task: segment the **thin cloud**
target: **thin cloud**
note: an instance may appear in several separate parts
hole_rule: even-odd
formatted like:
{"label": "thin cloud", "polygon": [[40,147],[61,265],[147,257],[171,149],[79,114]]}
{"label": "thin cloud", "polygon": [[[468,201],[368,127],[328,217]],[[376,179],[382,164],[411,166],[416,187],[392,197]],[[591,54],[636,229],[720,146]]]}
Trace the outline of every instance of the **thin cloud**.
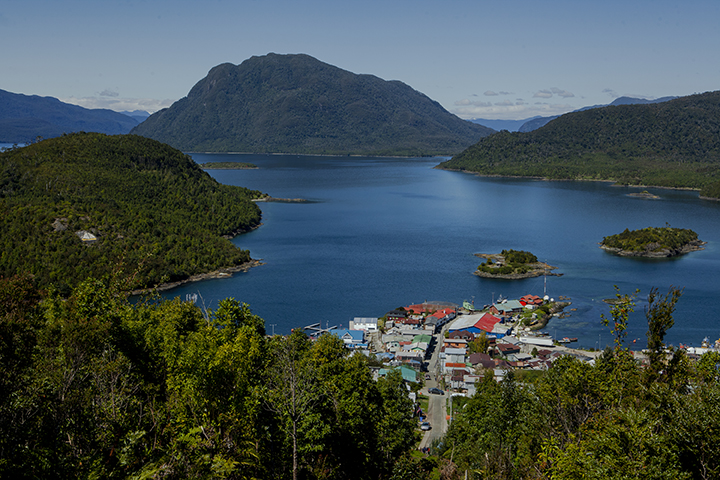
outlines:
{"label": "thin cloud", "polygon": [[550,90],[540,90],[533,95],[534,98],[552,98],[553,94]]}
{"label": "thin cloud", "polygon": [[488,102],[476,101],[472,101],[468,99],[465,99],[454,102],[454,105],[459,106],[466,106],[485,107],[492,106],[492,103]]}
{"label": "thin cloud", "polygon": [[485,91],[484,94],[486,96],[498,96],[499,94],[493,91],[487,90],[489,91]]}
{"label": "thin cloud", "polygon": [[74,97],[65,98],[60,100],[66,103],[77,105],[89,109],[109,109],[115,111],[129,111],[140,110],[152,113],[168,107],[174,103],[174,100],[167,99],[163,100],[153,99],[123,98],[110,96],[98,96],[94,97],[84,97],[80,98]]}
{"label": "thin cloud", "polygon": [[606,93],[607,94],[612,98],[617,98],[620,96],[614,90],[607,88],[603,90],[602,89],[602,93]]}
{"label": "thin cloud", "polygon": [[110,89],[106,89],[98,94],[100,95],[98,96],[105,97],[119,97],[119,92]]}
{"label": "thin cloud", "polygon": [[552,116],[567,113],[576,109],[573,105],[561,103],[538,102],[534,104],[529,104],[521,101],[515,103],[509,102],[497,102],[496,104],[474,105],[471,102],[460,105],[456,102],[457,108],[451,110],[452,113],[464,119],[487,118],[506,120],[517,120],[530,118],[536,116]]}
{"label": "thin cloud", "polygon": [[559,96],[563,98],[568,98],[576,96],[571,92],[555,87],[551,89],[552,93]]}

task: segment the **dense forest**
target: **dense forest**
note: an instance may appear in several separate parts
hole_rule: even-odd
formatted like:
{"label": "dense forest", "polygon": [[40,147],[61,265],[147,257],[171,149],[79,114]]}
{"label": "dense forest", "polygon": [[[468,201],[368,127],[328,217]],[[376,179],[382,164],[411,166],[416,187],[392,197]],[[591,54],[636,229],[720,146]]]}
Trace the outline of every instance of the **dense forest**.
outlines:
{"label": "dense forest", "polygon": [[[235,247],[226,237],[251,229],[260,223],[260,211],[251,199],[261,197],[260,192],[219,184],[183,153],[153,140],[133,135],[110,136],[94,133],[77,133],[47,140],[0,153],[0,237],[3,247],[0,257],[0,275],[7,276],[22,273],[32,274],[41,285],[53,284],[62,289],[76,285],[85,278],[99,278],[114,272],[129,281],[128,288],[152,286],[161,282],[183,279],[195,274],[243,264],[250,260],[249,252]],[[82,241],[78,232],[87,232],[95,237],[95,241]]]}
{"label": "dense forest", "polygon": [[269,54],[250,58],[238,65],[226,63],[215,67],[191,89],[188,95],[168,108],[155,113],[130,132],[161,141],[185,151],[321,154],[344,155],[433,155],[458,153],[495,130],[465,121],[446,111],[441,105],[400,81],[386,81],[371,75],[358,75],[320,61],[308,55],[287,55]]}
{"label": "dense forest", "polygon": [[657,104],[611,106],[566,114],[531,132],[525,133],[500,132],[484,139],[439,167],[491,175],[526,176],[561,179],[613,180],[621,184],[646,185],[699,189],[702,196],[720,198],[720,92],[711,92],[676,99]]}
{"label": "dense forest", "polygon": [[216,310],[202,310],[191,303],[150,298],[131,305],[114,282],[84,281],[66,298],[36,289],[27,276],[0,280],[0,478],[154,478],[177,479],[199,478],[254,479],[365,479],[392,478],[396,462],[417,442],[416,421],[401,375],[396,372],[374,382],[365,355],[349,356],[340,338],[328,334],[313,343],[300,330],[287,337],[265,337],[264,321],[234,299],[221,300]]}

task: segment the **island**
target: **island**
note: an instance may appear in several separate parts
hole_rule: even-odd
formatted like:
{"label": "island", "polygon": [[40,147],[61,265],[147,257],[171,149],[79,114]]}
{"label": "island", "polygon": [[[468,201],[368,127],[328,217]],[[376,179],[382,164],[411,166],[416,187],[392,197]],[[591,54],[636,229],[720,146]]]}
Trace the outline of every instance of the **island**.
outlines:
{"label": "island", "polygon": [[600,248],[610,253],[621,256],[632,257],[663,258],[672,257],[703,249],[706,243],[698,239],[697,233],[689,229],[681,229],[668,226],[659,228],[651,227],[631,231],[626,228],[622,233],[605,237],[600,244]]}
{"label": "island", "polygon": [[562,276],[562,273],[551,272],[559,267],[549,265],[543,262],[539,262],[536,256],[530,252],[513,250],[504,250],[498,254],[475,254],[475,256],[486,259],[484,263],[478,266],[474,274],[484,278],[505,279],[511,280],[529,278],[545,275],[558,276]]}
{"label": "island", "polygon": [[229,170],[234,169],[257,169],[258,167],[254,164],[242,162],[207,162],[198,165],[205,170],[212,169],[225,169]]}
{"label": "island", "polygon": [[657,195],[651,193],[646,190],[643,190],[645,191],[639,192],[629,193],[628,196],[633,197],[647,199],[659,199],[661,198]]}

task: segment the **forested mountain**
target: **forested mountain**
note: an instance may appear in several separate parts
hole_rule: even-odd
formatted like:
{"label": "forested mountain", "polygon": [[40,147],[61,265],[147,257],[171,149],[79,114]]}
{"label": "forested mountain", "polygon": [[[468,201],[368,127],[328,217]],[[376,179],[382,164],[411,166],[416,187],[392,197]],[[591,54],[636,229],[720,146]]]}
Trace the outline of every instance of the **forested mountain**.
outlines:
{"label": "forested mountain", "polygon": [[[0,258],[0,276],[28,273],[33,275],[39,285],[71,286],[88,277],[98,278],[113,273],[132,279],[128,287],[150,286],[162,281],[180,280],[194,274],[242,264],[250,260],[248,251],[238,249],[228,239],[220,237],[248,230],[259,224],[261,212],[250,198],[259,196],[260,192],[219,184],[183,153],[153,140],[133,135],[110,136],[93,133],[75,133],[0,153],[0,238],[3,248]],[[82,241],[78,232],[87,232],[95,237],[95,241]]]}
{"label": "forested mountain", "polygon": [[657,104],[611,106],[566,114],[535,131],[526,133],[501,132],[485,139],[444,163],[439,167],[493,175],[531,176],[555,179],[581,179],[614,180],[623,184],[638,184],[701,189],[701,196],[720,197],[720,92],[710,92],[680,98]]}
{"label": "forested mountain", "polygon": [[28,96],[0,90],[0,143],[27,143],[33,141],[38,137],[47,138],[57,137],[63,134],[82,131],[112,134],[126,134],[139,123],[136,119],[120,113],[105,109],[88,109],[78,106],[65,103],[53,97]]}
{"label": "forested mountain", "polygon": [[131,132],[161,141],[184,151],[327,154],[397,155],[427,155],[456,153],[492,133],[491,129],[462,120],[446,111],[436,102],[399,81],[386,81],[371,75],[358,75],[319,61],[307,55],[269,55],[253,57],[236,66],[228,63],[215,66],[207,76],[195,85],[187,96],[171,106],[152,115]]}

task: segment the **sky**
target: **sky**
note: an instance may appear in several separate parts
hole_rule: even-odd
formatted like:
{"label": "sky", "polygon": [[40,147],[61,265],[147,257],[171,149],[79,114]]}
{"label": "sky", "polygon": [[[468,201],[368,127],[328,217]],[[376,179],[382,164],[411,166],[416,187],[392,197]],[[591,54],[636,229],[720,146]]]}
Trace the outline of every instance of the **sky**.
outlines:
{"label": "sky", "polygon": [[303,53],[346,70],[404,82],[462,118],[514,120],[560,114],[586,106],[607,104],[619,96],[651,98],[687,95],[720,89],[720,0],[594,0],[448,0],[438,1],[412,0],[3,0],[0,10],[0,89],[15,93],[53,97],[89,108],[108,108],[118,111],[145,110],[152,113],[180,99],[215,66],[222,63],[240,64],[248,58],[269,53]]}

